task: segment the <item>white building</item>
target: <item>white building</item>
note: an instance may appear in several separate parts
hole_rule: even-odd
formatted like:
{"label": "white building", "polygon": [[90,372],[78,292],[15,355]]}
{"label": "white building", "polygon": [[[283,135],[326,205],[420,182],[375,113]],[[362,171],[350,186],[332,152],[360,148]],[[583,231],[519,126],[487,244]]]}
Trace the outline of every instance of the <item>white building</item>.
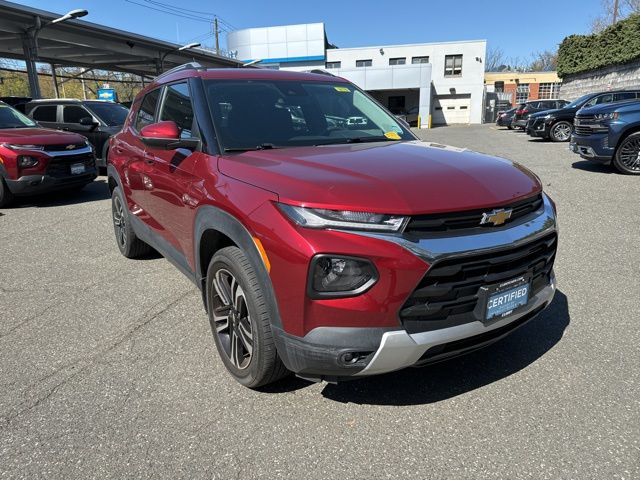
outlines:
{"label": "white building", "polygon": [[259,65],[271,68],[298,70],[325,69],[332,73],[350,80],[368,92],[394,113],[418,111],[421,121],[421,127],[428,128],[430,116],[433,124],[481,123],[483,111],[485,40],[346,48],[335,48],[327,40],[323,23],[315,23],[239,30],[230,33],[227,38],[228,49],[237,52],[237,58],[246,62],[260,60]]}

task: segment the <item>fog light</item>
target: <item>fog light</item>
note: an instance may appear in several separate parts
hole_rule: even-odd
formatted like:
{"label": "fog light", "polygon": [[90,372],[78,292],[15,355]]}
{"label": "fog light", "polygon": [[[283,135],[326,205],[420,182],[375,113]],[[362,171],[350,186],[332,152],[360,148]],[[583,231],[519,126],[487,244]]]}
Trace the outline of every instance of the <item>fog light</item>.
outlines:
{"label": "fog light", "polygon": [[38,163],[38,159],[34,157],[22,155],[18,157],[18,167],[21,168],[28,168],[35,167]]}
{"label": "fog light", "polygon": [[378,276],[377,271],[371,262],[365,259],[330,255],[317,255],[312,261],[309,274],[308,293],[311,298],[335,298],[353,296],[363,293],[377,281]]}

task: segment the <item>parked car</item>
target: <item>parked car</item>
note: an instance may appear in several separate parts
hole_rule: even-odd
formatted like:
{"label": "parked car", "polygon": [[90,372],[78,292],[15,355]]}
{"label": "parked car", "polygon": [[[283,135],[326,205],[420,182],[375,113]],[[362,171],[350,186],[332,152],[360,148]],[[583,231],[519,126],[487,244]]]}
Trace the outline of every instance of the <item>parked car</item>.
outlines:
{"label": "parked car", "polygon": [[548,110],[561,108],[568,104],[569,102],[565,100],[555,99],[549,100],[537,100],[529,101],[519,105],[512,118],[511,126],[514,128],[519,128],[524,130],[530,115],[536,113]]}
{"label": "parked car", "polygon": [[121,129],[129,110],[118,103],[100,100],[52,99],[30,101],[26,106],[26,112],[29,117],[35,120],[42,126],[81,134],[88,138],[95,150],[98,167],[106,167],[106,162],[108,151],[108,141],[110,137]]}
{"label": "parked car", "polygon": [[505,126],[509,129],[514,129],[511,125],[512,119],[515,113],[517,108],[515,107],[508,110],[501,112],[499,112],[497,117],[496,124],[498,126]]}
{"label": "parked car", "polygon": [[15,196],[22,196],[62,189],[80,189],[95,179],[97,174],[93,149],[84,137],[77,134],[41,128],[33,121],[7,104],[0,102],[0,207],[5,207],[11,204]]}
{"label": "parked car", "polygon": [[586,159],[607,164],[612,163],[621,173],[640,175],[640,100],[632,100],[630,101],[598,105],[581,109],[576,113],[574,128],[570,146],[573,151]]}
{"label": "parked car", "polygon": [[[124,257],[136,258],[152,246],[168,258],[201,289],[220,359],[236,380],[250,388],[270,383],[291,371],[310,380],[358,378],[442,360],[492,343],[525,323],[551,303],[555,289],[553,266],[557,245],[556,210],[535,174],[506,160],[443,145],[421,143],[408,128],[356,86],[343,79],[319,74],[261,69],[206,69],[190,64],[160,75],[138,95],[122,131],[111,138],[107,180],[112,193],[112,216],[117,245]],[[295,131],[290,111],[304,115],[306,129]],[[328,128],[327,118],[343,118],[339,128]]]}
{"label": "parked car", "polygon": [[584,95],[562,108],[532,115],[526,127],[527,133],[534,137],[549,138],[556,142],[564,142],[570,140],[575,115],[580,108],[632,99],[636,98],[640,91],[632,90],[626,91],[602,92]]}

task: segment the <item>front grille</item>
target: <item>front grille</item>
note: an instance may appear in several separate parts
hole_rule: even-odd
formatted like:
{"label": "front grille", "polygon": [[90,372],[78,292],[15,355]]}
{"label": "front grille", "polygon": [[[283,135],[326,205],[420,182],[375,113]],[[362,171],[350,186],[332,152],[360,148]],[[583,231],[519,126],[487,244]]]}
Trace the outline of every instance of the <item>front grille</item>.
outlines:
{"label": "front grille", "polygon": [[576,125],[574,128],[574,133],[578,135],[585,136],[591,135],[593,131],[593,129],[589,126],[580,126]]}
{"label": "front grille", "polygon": [[578,135],[588,136],[592,134],[596,122],[594,116],[576,116],[574,122],[574,133]]}
{"label": "front grille", "polygon": [[543,205],[542,194],[537,195],[514,203],[481,209],[468,211],[439,214],[418,215],[411,218],[404,232],[412,234],[439,232],[446,232],[458,230],[478,228],[482,230],[496,228],[491,224],[480,224],[483,214],[497,208],[508,209],[512,209],[511,217],[507,220],[507,224],[523,218],[542,209]]}
{"label": "front grille", "polygon": [[95,167],[95,161],[92,154],[83,154],[79,155],[72,155],[60,157],[54,157],[50,159],[47,168],[47,174],[53,177],[64,177],[71,176],[71,165],[81,163],[85,165],[85,169],[89,169]]}
{"label": "front grille", "polygon": [[497,252],[458,257],[435,262],[400,310],[400,320],[409,333],[416,333],[454,326],[477,320],[473,312],[478,302],[479,287],[497,284],[527,274],[531,275],[530,298],[550,283],[550,278],[557,247],[557,235],[553,233],[542,238],[521,246],[501,250]]}
{"label": "front grille", "polygon": [[[49,145],[45,145],[44,148],[45,152],[49,152],[70,151],[86,147],[86,143],[80,143],[76,144],[70,143],[69,144]],[[66,148],[70,146],[74,148]]]}

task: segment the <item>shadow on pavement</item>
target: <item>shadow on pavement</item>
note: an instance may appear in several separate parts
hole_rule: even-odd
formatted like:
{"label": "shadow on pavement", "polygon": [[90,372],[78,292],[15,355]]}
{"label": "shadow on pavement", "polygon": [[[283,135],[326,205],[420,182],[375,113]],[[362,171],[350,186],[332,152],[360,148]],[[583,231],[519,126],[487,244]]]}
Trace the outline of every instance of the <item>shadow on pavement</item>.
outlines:
{"label": "shadow on pavement", "polygon": [[16,197],[13,205],[5,210],[9,210],[18,208],[33,207],[40,208],[64,206],[109,199],[111,197],[107,183],[103,178],[99,178],[88,184],[82,190],[63,190],[35,196]]}
{"label": "shadow on pavement", "polygon": [[611,165],[607,165],[600,163],[587,160],[580,160],[582,161],[577,161],[572,164],[573,168],[589,172],[598,173],[610,174],[615,173],[613,168]]}
{"label": "shadow on pavement", "polygon": [[471,391],[512,375],[534,362],[559,342],[570,321],[568,298],[559,290],[550,306],[538,316],[502,340],[485,348],[470,354],[422,368],[409,368],[404,370],[362,380],[327,385],[321,393],[328,399],[345,403],[384,405],[413,405],[438,402]]}

